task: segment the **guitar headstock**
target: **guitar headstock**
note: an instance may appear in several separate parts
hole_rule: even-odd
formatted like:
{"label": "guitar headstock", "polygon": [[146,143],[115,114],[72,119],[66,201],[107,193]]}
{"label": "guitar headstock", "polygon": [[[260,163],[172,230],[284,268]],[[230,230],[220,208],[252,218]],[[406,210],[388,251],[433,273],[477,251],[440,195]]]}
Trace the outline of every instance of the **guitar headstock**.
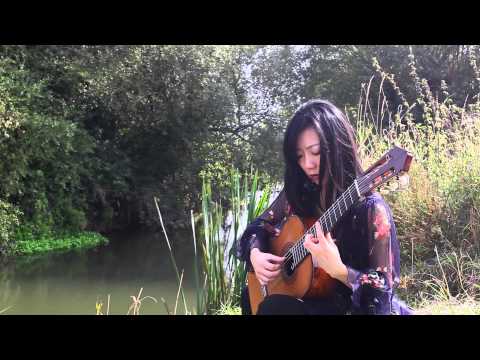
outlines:
{"label": "guitar headstock", "polygon": [[[394,146],[366,171],[364,175],[358,181],[359,189],[362,194],[364,194],[382,185],[393,177],[397,177],[404,176],[409,170],[413,157],[409,152],[397,146]],[[408,178],[403,177],[403,182],[408,181]]]}

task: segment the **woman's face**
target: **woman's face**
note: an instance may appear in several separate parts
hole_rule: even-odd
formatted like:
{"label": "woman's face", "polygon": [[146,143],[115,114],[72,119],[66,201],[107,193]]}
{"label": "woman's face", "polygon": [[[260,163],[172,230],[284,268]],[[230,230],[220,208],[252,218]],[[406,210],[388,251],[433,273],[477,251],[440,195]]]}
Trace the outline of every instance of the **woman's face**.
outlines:
{"label": "woman's face", "polygon": [[299,165],[305,173],[310,180],[318,185],[319,183],[320,155],[320,140],[317,134],[313,128],[307,128],[300,134],[297,143],[297,160]]}

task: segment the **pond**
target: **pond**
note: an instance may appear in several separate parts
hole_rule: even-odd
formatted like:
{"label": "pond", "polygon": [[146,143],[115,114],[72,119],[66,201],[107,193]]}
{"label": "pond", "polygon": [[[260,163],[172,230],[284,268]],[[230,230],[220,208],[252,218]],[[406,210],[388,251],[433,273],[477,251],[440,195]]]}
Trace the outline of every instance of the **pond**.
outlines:
{"label": "pond", "polygon": [[[0,310],[10,307],[4,314],[96,314],[96,302],[103,302],[102,310],[106,314],[108,298],[110,294],[109,314],[127,314],[132,301],[131,295],[137,297],[142,287],[141,297],[148,296],[154,297],[158,302],[146,298],[142,302],[139,314],[168,314],[161,297],[165,300],[170,311],[174,310],[178,289],[178,282],[163,233],[154,234],[126,234],[111,236],[109,244],[94,249],[33,257],[18,258],[2,265],[0,271]],[[183,286],[187,300],[188,310],[195,310],[196,298],[194,271],[194,252],[191,232],[170,238],[175,256],[180,272],[184,269]],[[177,308],[177,314],[184,314],[184,306],[180,296]]]}

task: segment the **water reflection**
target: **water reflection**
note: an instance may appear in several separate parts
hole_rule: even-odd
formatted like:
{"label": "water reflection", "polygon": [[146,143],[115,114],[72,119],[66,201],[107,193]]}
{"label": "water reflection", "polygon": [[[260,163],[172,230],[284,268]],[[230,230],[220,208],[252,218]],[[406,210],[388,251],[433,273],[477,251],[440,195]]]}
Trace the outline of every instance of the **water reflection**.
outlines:
{"label": "water reflection", "polygon": [[[109,245],[90,250],[23,258],[2,265],[0,275],[0,311],[9,306],[13,306],[4,314],[95,314],[96,310],[95,305],[98,300],[104,303],[103,312],[106,312],[107,298],[110,293],[110,314],[126,314],[132,301],[131,296],[137,296],[143,286],[142,297],[148,295],[156,298],[158,303],[145,299],[140,310],[140,314],[166,314],[165,306],[160,299],[163,297],[173,311],[177,295],[178,284],[164,239],[160,234],[136,234],[114,236]],[[188,233],[178,237],[178,242],[171,238],[174,253],[179,269],[184,269],[183,287],[187,298],[187,306],[193,310],[195,306],[195,289],[193,269],[193,246]],[[183,305],[180,298],[177,313],[184,313]]]}

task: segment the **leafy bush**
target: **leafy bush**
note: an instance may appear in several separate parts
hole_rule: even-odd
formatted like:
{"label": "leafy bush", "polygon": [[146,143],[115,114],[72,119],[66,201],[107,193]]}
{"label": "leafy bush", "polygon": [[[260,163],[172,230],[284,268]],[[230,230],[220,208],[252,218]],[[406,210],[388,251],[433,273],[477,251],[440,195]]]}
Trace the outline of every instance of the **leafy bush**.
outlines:
{"label": "leafy bush", "polygon": [[22,214],[20,210],[16,207],[0,199],[0,253],[5,252],[7,248],[10,244],[12,242],[15,228],[19,225],[19,219]]}

